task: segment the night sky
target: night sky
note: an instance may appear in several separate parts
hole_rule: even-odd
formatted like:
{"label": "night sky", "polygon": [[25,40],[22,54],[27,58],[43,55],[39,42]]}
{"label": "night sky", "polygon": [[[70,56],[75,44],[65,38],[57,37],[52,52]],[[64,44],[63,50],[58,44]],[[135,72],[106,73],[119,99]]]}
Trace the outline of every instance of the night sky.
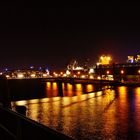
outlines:
{"label": "night sky", "polygon": [[94,64],[98,60],[99,56],[103,54],[112,56],[115,62],[122,62],[126,61],[128,55],[135,55],[140,54],[140,10],[139,5],[124,5],[114,6],[117,4],[107,5],[96,5],[80,4],[75,7],[73,3],[66,4],[56,3],[54,4],[38,3],[32,2],[34,3],[17,2],[13,2],[1,5],[0,8],[0,46],[1,50],[0,57],[0,68],[10,67],[11,68],[25,68],[33,65],[37,67],[41,66],[45,66],[51,69],[65,68],[66,66],[71,60],[76,59],[81,63],[82,63],[88,59],[90,64]]}

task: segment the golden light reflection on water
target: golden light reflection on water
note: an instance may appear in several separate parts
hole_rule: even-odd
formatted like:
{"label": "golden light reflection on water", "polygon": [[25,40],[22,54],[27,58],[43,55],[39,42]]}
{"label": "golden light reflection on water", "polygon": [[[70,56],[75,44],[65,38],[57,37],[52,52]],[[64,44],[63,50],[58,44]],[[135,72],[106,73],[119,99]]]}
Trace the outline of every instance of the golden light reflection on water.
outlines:
{"label": "golden light reflection on water", "polygon": [[63,86],[63,90],[64,96],[73,96],[73,88],[72,84],[66,83],[64,85],[64,82],[62,88]]}
{"label": "golden light reflection on water", "polygon": [[120,128],[122,133],[127,133],[125,132],[129,131],[129,125],[130,123],[128,118],[129,116],[129,111],[131,106],[129,100],[129,95],[130,97],[129,93],[130,94],[128,90],[128,87],[122,86],[118,88],[118,97],[117,106],[115,106],[116,108],[116,112],[117,110],[118,114],[116,114],[119,120],[119,124],[120,124],[119,128]]}
{"label": "golden light reflection on water", "polygon": [[37,103],[41,100],[39,99],[32,99],[34,100],[29,100],[28,103]]}
{"label": "golden light reflection on water", "polygon": [[59,95],[58,94],[58,90],[57,83],[55,82],[53,82],[52,86],[53,92],[53,96],[52,97]]}
{"label": "golden light reflection on water", "polygon": [[15,105],[22,106],[22,105],[26,105],[27,104],[27,100],[23,100],[21,101],[15,102]]}
{"label": "golden light reflection on water", "polygon": [[127,91],[127,87],[123,86],[122,86],[118,88],[119,96],[121,100],[125,102],[126,100]]}
{"label": "golden light reflection on water", "polygon": [[[129,108],[127,98],[127,88],[123,86],[120,87],[119,86],[117,91],[109,92],[106,94],[105,93],[106,100],[104,100],[110,104],[105,104],[105,111],[103,117],[104,124],[103,127],[102,132],[104,136],[105,137],[109,135],[110,135],[110,139],[117,139],[120,137],[123,137],[120,139],[126,139],[127,137],[126,135],[120,134],[122,133],[127,134],[128,130],[128,112]],[[118,137],[118,135],[122,135],[120,136]],[[115,94],[112,94],[113,93]],[[107,95],[109,96],[106,96]]]}
{"label": "golden light reflection on water", "polygon": [[53,97],[58,96],[58,87],[56,82],[46,82],[46,91],[47,97]]}
{"label": "golden light reflection on water", "polygon": [[88,92],[92,92],[94,89],[93,85],[92,84],[88,84],[86,87],[86,91]]}
{"label": "golden light reflection on water", "polygon": [[122,94],[126,93],[127,87],[123,86],[122,86],[118,88],[119,93]]}
{"label": "golden light reflection on water", "polygon": [[73,86],[72,85],[68,83],[67,86],[67,90],[68,96],[73,96]]}
{"label": "golden light reflection on water", "polygon": [[[94,89],[94,86],[90,84],[88,85],[77,84],[75,85],[67,84],[63,84],[63,88],[64,94],[68,96],[58,97],[53,97],[53,95],[57,95],[51,92],[58,88],[57,87],[56,82],[55,84],[51,83],[47,83],[45,87],[48,87],[47,92],[50,96],[49,97],[51,98],[46,98],[30,100],[22,102],[17,102],[20,104],[26,104],[27,108],[27,116],[32,119],[37,121],[49,127],[57,130],[63,133],[74,137],[77,139],[94,139],[96,135],[100,135],[102,133],[103,136],[107,135],[111,135],[111,139],[115,139],[115,134],[117,135],[115,130],[117,127],[118,122],[117,122],[119,117],[119,125],[124,128],[123,124],[123,122],[128,123],[126,119],[124,117],[123,111],[127,111],[126,107],[128,107],[123,103],[125,102],[126,104],[126,96],[127,88],[125,87],[120,87],[118,90],[118,94],[119,94],[118,98],[119,100],[117,106],[116,104],[116,100],[115,91],[110,89],[102,91],[96,92],[90,92]],[[72,96],[74,91],[76,96]],[[86,93],[85,95],[84,91],[88,92],[92,93]],[[118,114],[118,110],[120,111]]]}
{"label": "golden light reflection on water", "polygon": [[82,93],[82,84],[76,84],[76,90],[78,95]]}
{"label": "golden light reflection on water", "polygon": [[136,87],[138,88],[134,88],[136,89],[134,90],[137,96],[140,96],[140,87]]}
{"label": "golden light reflection on water", "polygon": [[97,96],[101,96],[102,95],[102,91],[100,91],[96,93]]}
{"label": "golden light reflection on water", "polygon": [[51,82],[46,82],[46,93],[48,97],[51,97],[51,92],[50,92],[52,88],[51,86]]}
{"label": "golden light reflection on water", "polygon": [[[131,140],[131,132],[140,133],[140,87],[135,88],[131,89],[124,86],[119,87],[115,90],[109,89],[102,91],[97,92],[93,92],[94,86],[90,84],[85,85],[81,84],[77,84],[73,85],[69,84],[63,84],[63,88],[64,96],[62,97],[52,97],[57,96],[57,92],[54,90],[58,89],[57,84],[49,83],[49,81],[46,85],[46,93],[48,98],[36,99],[17,102],[13,104],[22,105],[27,105],[27,117],[37,121],[49,127],[57,130],[67,135],[72,136],[77,139],[114,139],[127,139],[129,134]],[[90,92],[92,93],[85,93]]]}
{"label": "golden light reflection on water", "polygon": [[[83,84],[85,85],[81,84],[74,84],[74,85],[67,83],[62,83],[63,95],[64,96],[68,96],[70,97],[75,95],[78,96],[84,93],[91,92],[93,92],[94,88],[95,87],[91,84]],[[58,86],[56,82],[46,82],[46,93],[47,97],[54,97],[59,95]]]}
{"label": "golden light reflection on water", "polygon": [[39,113],[38,115],[39,111],[39,108],[40,104],[38,103],[34,104],[28,104],[27,109],[28,109],[27,114],[28,115],[30,115],[30,118],[36,121],[38,121],[38,117]]}
{"label": "golden light reflection on water", "polygon": [[135,103],[134,101],[135,105],[135,122],[137,125],[137,131],[140,131],[140,87],[138,87],[134,89],[135,95]]}

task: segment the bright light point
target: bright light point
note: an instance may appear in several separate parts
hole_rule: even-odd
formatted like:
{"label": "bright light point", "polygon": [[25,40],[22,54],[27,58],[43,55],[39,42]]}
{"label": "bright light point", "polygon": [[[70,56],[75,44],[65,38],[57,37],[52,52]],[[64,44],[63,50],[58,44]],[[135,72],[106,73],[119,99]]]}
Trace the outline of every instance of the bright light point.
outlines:
{"label": "bright light point", "polygon": [[85,78],[87,76],[83,75],[82,74],[81,78]]}
{"label": "bright light point", "polygon": [[10,78],[10,76],[8,75],[6,75],[6,78]]}
{"label": "bright light point", "polygon": [[33,69],[34,67],[35,66],[30,66],[30,69]]}
{"label": "bright light point", "polygon": [[94,77],[92,75],[88,78],[93,79],[94,79]]}
{"label": "bright light point", "polygon": [[108,71],[105,73],[109,74],[111,72]]}
{"label": "bright light point", "polygon": [[27,103],[27,101],[23,100],[24,101],[19,101],[15,102],[15,104],[21,106],[22,105],[26,105]]}
{"label": "bright light point", "polygon": [[56,77],[59,75],[55,72],[53,72],[53,75]]}
{"label": "bright light point", "polygon": [[73,70],[83,70],[83,67],[81,67],[78,66],[74,68],[73,66]]}
{"label": "bright light point", "polygon": [[96,78],[99,80],[102,78],[99,76]]}
{"label": "bright light point", "polygon": [[66,75],[70,75],[71,73],[68,69],[66,72]]}
{"label": "bright light point", "polygon": [[68,75],[64,74],[62,75],[65,77]]}
{"label": "bright light point", "polygon": [[100,59],[103,60],[103,56],[101,56]]}
{"label": "bright light point", "polygon": [[92,68],[90,68],[89,73],[90,74],[94,73],[94,69]]}
{"label": "bright light point", "polygon": [[47,73],[48,75],[50,73],[47,67],[45,70]]}
{"label": "bright light point", "polygon": [[124,70],[121,70],[121,74],[124,74]]}
{"label": "bright light point", "polygon": [[80,75],[80,71],[78,71],[77,74]]}
{"label": "bright light point", "polygon": [[43,77],[47,77],[47,74],[43,74]]}
{"label": "bright light point", "polygon": [[100,64],[99,62],[96,63],[98,67]]}
{"label": "bright light point", "polygon": [[35,74],[31,74],[31,77],[34,78],[37,76]]}
{"label": "bright light point", "polygon": [[138,70],[139,75],[140,74],[140,70]]}
{"label": "bright light point", "polygon": [[18,74],[17,77],[20,78],[24,78],[24,75],[22,74]]}

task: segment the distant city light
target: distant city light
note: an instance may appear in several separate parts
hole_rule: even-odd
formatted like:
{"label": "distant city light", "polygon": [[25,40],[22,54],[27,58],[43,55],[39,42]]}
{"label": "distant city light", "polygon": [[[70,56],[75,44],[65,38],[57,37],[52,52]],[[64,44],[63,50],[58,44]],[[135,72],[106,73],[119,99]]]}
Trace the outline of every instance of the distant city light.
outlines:
{"label": "distant city light", "polygon": [[24,75],[21,73],[16,76],[19,78],[24,78]]}
{"label": "distant city light", "polygon": [[37,76],[34,74],[29,75],[33,78],[35,78]]}
{"label": "distant city light", "polygon": [[95,79],[94,78],[91,74],[89,78],[91,79]]}
{"label": "distant city light", "polygon": [[61,75],[63,75],[63,72],[60,72]]}
{"label": "distant city light", "polygon": [[99,76],[96,78],[99,80],[102,78]]}
{"label": "distant city light", "polygon": [[10,76],[8,75],[6,75],[6,78],[10,78]]}
{"label": "distant city light", "polygon": [[82,75],[81,78],[86,78],[86,76],[84,75]]}
{"label": "distant city light", "polygon": [[83,67],[82,67],[76,66],[78,67],[73,67],[73,70],[83,70]]}
{"label": "distant city light", "polygon": [[79,71],[76,73],[79,75],[82,73]]}
{"label": "distant city light", "polygon": [[47,68],[44,70],[47,72],[49,72],[49,69]]}
{"label": "distant city light", "polygon": [[43,77],[47,77],[47,73],[46,75],[44,72]]}
{"label": "distant city light", "polygon": [[63,77],[66,77],[68,75],[64,74],[63,73]]}
{"label": "distant city light", "polygon": [[30,66],[30,69],[33,69],[34,67],[35,66]]}
{"label": "distant city light", "polygon": [[89,74],[93,74],[94,73],[94,69],[92,68],[91,69],[90,67]]}
{"label": "distant city light", "polygon": [[106,70],[106,74],[109,74],[110,73],[109,69],[107,72]]}
{"label": "distant city light", "polygon": [[124,74],[124,70],[121,70],[121,74]]}
{"label": "distant city light", "polygon": [[66,75],[70,75],[72,73],[68,70],[66,70]]}
{"label": "distant city light", "polygon": [[55,72],[53,72],[53,75],[56,77],[59,75]]}

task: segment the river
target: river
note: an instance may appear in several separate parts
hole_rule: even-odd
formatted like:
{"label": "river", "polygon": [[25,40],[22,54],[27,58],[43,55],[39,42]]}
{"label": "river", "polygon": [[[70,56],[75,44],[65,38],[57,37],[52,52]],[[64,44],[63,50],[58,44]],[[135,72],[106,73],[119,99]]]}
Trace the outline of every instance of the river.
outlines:
{"label": "river", "polygon": [[46,82],[44,87],[45,89],[44,94],[42,98],[33,99],[16,101],[12,102],[13,106],[18,105],[26,105],[27,109],[27,117],[28,117],[40,123],[58,131],[74,138],[78,140],[94,140],[92,139],[99,140],[125,140],[130,139],[130,140],[134,139],[135,140],[140,139],[140,87],[133,87],[133,88],[122,86],[118,87],[114,89],[109,89],[102,91],[94,92],[95,86],[91,84],[84,85],[80,84],[73,84],[75,85],[67,84],[63,84],[63,97],[59,97],[57,86],[55,82]]}

